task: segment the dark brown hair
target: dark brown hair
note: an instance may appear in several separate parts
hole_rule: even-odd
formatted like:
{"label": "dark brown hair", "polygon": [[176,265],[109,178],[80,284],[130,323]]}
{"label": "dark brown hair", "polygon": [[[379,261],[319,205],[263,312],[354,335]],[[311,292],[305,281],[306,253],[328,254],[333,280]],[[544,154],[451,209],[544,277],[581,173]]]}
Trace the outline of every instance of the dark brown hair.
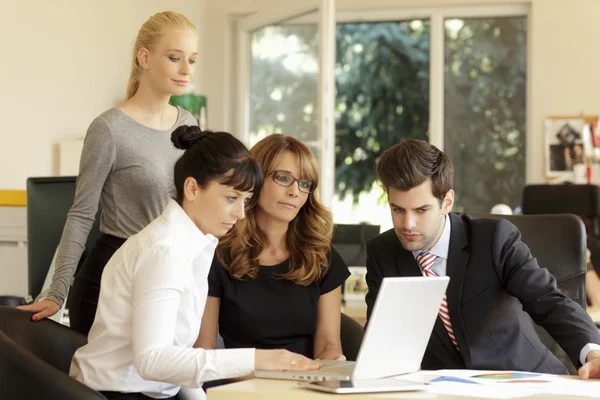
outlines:
{"label": "dark brown hair", "polygon": [[174,166],[174,181],[177,195],[176,200],[181,205],[183,200],[184,184],[187,177],[193,177],[200,187],[204,187],[214,180],[224,185],[231,186],[240,191],[252,191],[254,195],[249,205],[249,208],[255,203],[263,184],[263,173],[258,161],[251,156],[249,151],[242,142],[229,133],[225,132],[202,131],[198,126],[181,125],[172,132],[171,139],[176,148],[185,150]]}
{"label": "dark brown hair", "polygon": [[442,203],[448,191],[453,188],[453,166],[448,156],[436,147],[425,141],[419,140],[407,140],[399,143],[386,150],[382,155],[377,165],[377,175],[387,191],[391,188],[403,191],[407,191],[424,183],[427,179],[431,179],[433,195]]}

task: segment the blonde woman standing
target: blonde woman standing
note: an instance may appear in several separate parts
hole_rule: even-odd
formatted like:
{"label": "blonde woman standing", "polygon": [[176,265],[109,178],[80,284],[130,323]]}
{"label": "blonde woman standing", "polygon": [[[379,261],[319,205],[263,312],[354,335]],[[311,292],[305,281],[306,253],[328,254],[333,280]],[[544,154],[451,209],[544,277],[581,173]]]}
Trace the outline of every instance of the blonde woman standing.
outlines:
{"label": "blonde woman standing", "polygon": [[[94,120],[87,131],[81,158],[74,203],[69,212],[56,257],[56,267],[50,291],[46,300],[21,308],[35,313],[31,318],[35,321],[54,315],[61,307],[73,282],[69,303],[71,327],[87,335],[95,316],[103,268],[113,254],[127,238],[137,233],[162,213],[173,192],[173,167],[182,152],[172,145],[170,137],[174,129],[182,125],[196,125],[196,121],[189,112],[169,104],[170,96],[183,94],[195,73],[198,42],[198,34],[193,24],[183,15],[173,12],[162,12],[154,15],[142,25],[134,45],[132,68],[125,101],[117,107],[109,109]],[[100,218],[101,237],[73,280],[74,275],[99,205],[102,210]]]}

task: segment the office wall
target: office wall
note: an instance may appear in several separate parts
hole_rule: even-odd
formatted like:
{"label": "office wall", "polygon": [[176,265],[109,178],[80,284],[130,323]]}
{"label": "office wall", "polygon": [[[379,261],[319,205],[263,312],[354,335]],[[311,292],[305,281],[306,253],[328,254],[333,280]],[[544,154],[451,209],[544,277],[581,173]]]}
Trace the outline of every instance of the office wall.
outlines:
{"label": "office wall", "polygon": [[530,179],[539,182],[543,179],[544,152],[543,119],[550,115],[577,115],[581,113],[600,113],[600,49],[598,45],[598,26],[592,21],[600,16],[600,0],[573,0],[566,2],[562,0],[536,0],[533,5],[531,19],[529,80],[531,97],[529,141],[528,163],[531,167]]}
{"label": "office wall", "polygon": [[[363,9],[375,7],[387,8],[394,7],[411,7],[518,3],[531,5],[530,22],[528,98],[529,111],[527,149],[527,181],[532,182],[544,182],[544,152],[543,121],[546,116],[560,114],[600,113],[600,75],[597,71],[600,64],[600,49],[597,45],[598,29],[594,21],[600,14],[600,0],[526,0],[522,1],[514,0],[493,1],[487,0],[372,0],[368,2],[361,0],[337,0],[338,9]],[[211,43],[206,46],[205,56],[212,66],[203,70],[203,91],[210,97],[209,122],[212,128],[232,129],[232,109],[233,99],[231,78],[232,60],[231,40],[233,33],[232,21],[234,17],[251,11],[263,9],[279,2],[266,0],[249,2],[237,0],[208,0],[206,33],[210,32]]]}
{"label": "office wall", "polygon": [[[201,35],[200,54],[203,54],[203,20],[206,0],[51,0],[33,0],[29,1],[3,0],[0,4],[0,47],[2,54],[0,67],[0,189],[24,189],[26,177],[51,175],[58,170],[57,148],[60,140],[83,137],[90,122],[101,112],[120,103],[123,99],[130,69],[132,48],[138,29],[147,18],[158,11],[171,10],[183,13],[199,28]],[[201,83],[198,75],[195,84],[200,87]]]}
{"label": "office wall", "polygon": [[[14,0],[3,0],[0,9],[0,45],[3,55],[0,67],[0,189],[24,189],[26,176],[54,174],[58,169],[57,147],[60,140],[82,137],[91,120],[102,111],[119,103],[123,97],[129,71],[132,45],[139,26],[153,13],[167,9],[183,12],[198,26],[201,36],[200,62],[196,79],[197,90],[207,95],[209,100],[208,118],[211,128],[232,129],[233,103],[233,21],[235,17],[279,3],[272,0],[106,0],[99,2],[88,0],[66,0],[18,2]],[[544,180],[543,120],[547,115],[600,112],[600,105],[596,98],[600,90],[600,79],[596,71],[600,61],[600,52],[596,45],[597,31],[593,22],[600,13],[600,0],[570,0],[568,9],[563,0],[503,0],[499,3],[531,3],[530,36],[528,151],[528,182],[539,182]],[[338,0],[338,7],[344,9],[379,7],[473,4],[495,4],[500,2],[484,0]]]}

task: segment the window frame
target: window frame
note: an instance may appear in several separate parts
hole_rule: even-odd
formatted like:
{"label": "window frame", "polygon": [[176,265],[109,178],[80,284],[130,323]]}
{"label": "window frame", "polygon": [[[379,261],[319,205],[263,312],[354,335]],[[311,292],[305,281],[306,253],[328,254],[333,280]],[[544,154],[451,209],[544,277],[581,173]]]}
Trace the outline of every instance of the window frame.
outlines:
{"label": "window frame", "polygon": [[[371,9],[355,9],[335,10],[335,0],[313,0],[309,1],[288,1],[285,6],[257,12],[237,21],[237,79],[236,108],[234,118],[236,132],[241,132],[243,140],[247,143],[249,128],[250,70],[251,66],[250,40],[251,30],[287,19],[292,23],[319,23],[320,40],[319,45],[320,69],[318,101],[320,109],[318,142],[306,143],[313,146],[320,145],[321,153],[321,175],[320,192],[323,203],[329,208],[333,201],[335,185],[335,147],[336,137],[334,111],[335,105],[335,28],[337,23],[377,22],[417,19],[430,19],[430,31],[429,140],[434,145],[444,151],[444,102],[445,34],[444,21],[449,18],[526,17],[528,27],[528,48],[527,61],[530,66],[531,3],[526,2],[505,4],[412,7],[376,8],[377,0]],[[527,132],[531,132],[531,89],[530,68],[527,72],[526,103],[526,122]],[[525,174],[526,181],[530,181],[531,168],[526,154]],[[319,9],[319,21],[316,22],[313,11]],[[526,144],[531,140],[526,137]]]}
{"label": "window frame", "polygon": [[[235,130],[241,135],[244,142],[248,144],[250,119],[249,113],[251,68],[251,39],[252,31],[268,25],[300,20],[304,14],[313,17],[310,22],[318,25],[319,37],[319,75],[317,95],[317,113],[318,117],[317,140],[305,143],[320,150],[319,164],[320,172],[320,181],[319,190],[322,203],[327,207],[331,207],[334,194],[335,166],[335,56],[336,0],[312,0],[299,3],[286,2],[284,5],[280,4],[269,9],[260,11],[237,21],[236,33],[237,45],[237,84]],[[314,20],[314,15],[318,15],[318,21]]]}

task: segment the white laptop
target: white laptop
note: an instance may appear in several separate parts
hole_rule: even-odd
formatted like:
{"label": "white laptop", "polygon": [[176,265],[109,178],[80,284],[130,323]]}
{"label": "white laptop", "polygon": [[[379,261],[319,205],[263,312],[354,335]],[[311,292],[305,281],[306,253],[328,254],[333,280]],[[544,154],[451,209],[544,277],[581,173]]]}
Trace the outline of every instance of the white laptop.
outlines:
{"label": "white laptop", "polygon": [[254,376],[260,378],[318,381],[323,380],[350,380],[383,378],[418,371],[436,320],[450,277],[399,277],[383,279],[356,362],[344,361],[322,361],[322,368],[315,371],[255,371]]}

